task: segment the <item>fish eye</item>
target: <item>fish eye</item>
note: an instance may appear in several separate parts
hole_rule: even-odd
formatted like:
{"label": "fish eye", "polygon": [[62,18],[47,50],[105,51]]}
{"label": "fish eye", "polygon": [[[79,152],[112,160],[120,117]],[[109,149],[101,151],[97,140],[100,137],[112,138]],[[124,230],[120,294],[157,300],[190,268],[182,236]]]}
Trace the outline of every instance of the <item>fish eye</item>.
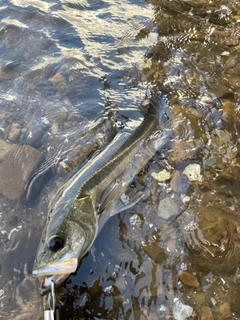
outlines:
{"label": "fish eye", "polygon": [[60,250],[64,245],[64,240],[61,236],[57,235],[53,235],[55,236],[51,236],[48,241],[48,246],[52,251],[56,252]]}

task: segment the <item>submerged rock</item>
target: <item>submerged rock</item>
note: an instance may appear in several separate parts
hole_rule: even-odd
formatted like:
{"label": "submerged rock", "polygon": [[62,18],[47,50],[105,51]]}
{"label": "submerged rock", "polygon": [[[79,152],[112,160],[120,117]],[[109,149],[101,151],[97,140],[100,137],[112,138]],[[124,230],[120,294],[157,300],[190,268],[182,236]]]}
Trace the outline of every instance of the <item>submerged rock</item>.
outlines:
{"label": "submerged rock", "polygon": [[177,298],[174,299],[173,312],[173,316],[174,320],[187,320],[191,315],[192,317],[193,312],[193,308],[190,306],[184,304]]}
{"label": "submerged rock", "polygon": [[2,160],[7,153],[15,147],[15,145],[14,144],[10,144],[1,139],[0,140],[0,161],[2,161]]}
{"label": "submerged rock", "polygon": [[218,274],[230,274],[235,272],[240,262],[240,241],[239,222],[234,215],[229,214],[215,207],[203,207],[199,208],[195,208],[197,212],[195,218],[196,227],[188,229],[184,228],[184,232],[185,240],[190,252],[189,256],[196,269],[200,271],[212,272]]}
{"label": "submerged rock", "polygon": [[183,174],[184,174],[188,177],[189,181],[200,181],[202,177],[200,173],[201,172],[201,168],[199,164],[191,164],[187,166],[186,166],[183,172]]}
{"label": "submerged rock", "polygon": [[24,193],[24,187],[30,176],[33,171],[37,166],[43,158],[43,155],[37,150],[28,145],[22,146],[16,146],[6,153],[0,165],[0,193],[10,199],[15,200],[20,200]]}
{"label": "submerged rock", "polygon": [[199,283],[196,277],[192,274],[186,271],[183,271],[181,272],[179,277],[181,281],[185,286],[189,286],[192,287],[197,288],[199,287]]}
{"label": "submerged rock", "polygon": [[165,169],[157,173],[154,172],[151,174],[153,178],[161,182],[163,182],[170,179],[171,174]]}
{"label": "submerged rock", "polygon": [[169,197],[165,197],[167,198],[162,199],[159,204],[158,209],[158,216],[163,219],[167,220],[176,216],[181,210],[175,202],[174,200]]}

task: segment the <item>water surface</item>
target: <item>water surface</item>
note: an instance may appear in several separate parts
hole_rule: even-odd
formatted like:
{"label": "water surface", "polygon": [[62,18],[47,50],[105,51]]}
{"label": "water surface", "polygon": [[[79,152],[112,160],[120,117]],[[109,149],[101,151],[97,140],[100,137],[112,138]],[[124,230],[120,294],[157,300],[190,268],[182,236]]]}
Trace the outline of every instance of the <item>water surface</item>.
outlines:
{"label": "water surface", "polygon": [[[236,319],[240,318],[239,299],[239,274],[240,228],[239,219],[240,173],[239,141],[240,37],[240,3],[224,1],[107,1],[12,1],[3,2],[0,7],[0,107],[1,111],[0,122],[0,192],[0,257],[0,319],[43,319],[42,299],[38,294],[36,280],[30,277],[33,261],[47,214],[48,204],[53,195],[83,160],[95,150],[104,147],[124,124],[135,128],[140,122],[150,96],[162,91],[168,92],[169,102],[167,114],[174,138],[165,149],[158,152],[133,181],[136,188],[145,190],[145,196],[136,206],[110,219],[95,242],[92,250],[83,260],[78,272],[70,277],[58,293],[60,311],[64,319],[186,319],[175,311],[176,299],[193,308],[193,318],[224,319]],[[44,181],[33,181],[33,188],[24,193],[24,179],[29,167],[48,158],[51,166]]]}

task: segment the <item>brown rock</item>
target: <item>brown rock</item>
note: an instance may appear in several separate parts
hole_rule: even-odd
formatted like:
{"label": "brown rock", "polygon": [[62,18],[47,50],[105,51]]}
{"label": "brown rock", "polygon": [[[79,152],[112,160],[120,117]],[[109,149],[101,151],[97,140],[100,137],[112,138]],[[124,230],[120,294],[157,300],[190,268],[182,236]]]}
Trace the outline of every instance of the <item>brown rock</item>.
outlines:
{"label": "brown rock", "polygon": [[192,274],[186,271],[182,271],[179,276],[182,283],[186,286],[197,288],[199,287],[199,283],[196,277]]}
{"label": "brown rock", "polygon": [[24,191],[24,187],[34,169],[35,169],[43,157],[41,153],[37,150],[28,145],[22,146],[16,146],[6,153],[3,160],[0,164],[0,193],[9,198],[15,200],[19,199],[20,200],[23,195]]}
{"label": "brown rock", "polygon": [[67,83],[66,80],[61,73],[56,73],[53,77],[49,79],[54,85],[58,90],[58,91],[63,92],[66,88]]}
{"label": "brown rock", "polygon": [[200,307],[202,308],[197,308],[197,312],[201,320],[213,320],[213,318],[211,310],[209,307]]}
{"label": "brown rock", "polygon": [[144,247],[143,248],[144,252],[153,260],[157,263],[162,263],[166,258],[165,254],[163,249],[155,243],[153,243]]}
{"label": "brown rock", "polygon": [[0,140],[0,162],[3,159],[6,154],[7,153],[13,148],[14,148],[15,145],[11,144],[8,143],[1,139]]}
{"label": "brown rock", "polygon": [[202,207],[196,209],[197,222],[192,229],[184,229],[185,240],[189,248],[189,256],[193,264],[197,270],[210,272],[211,271],[216,274],[230,274],[235,273],[240,261],[240,234],[238,233],[239,221],[236,216],[225,212],[215,207]]}
{"label": "brown rock", "polygon": [[219,307],[220,317],[221,320],[228,319],[228,318],[231,314],[231,308],[229,304],[229,303],[226,302],[224,303]]}
{"label": "brown rock", "polygon": [[13,123],[10,130],[8,137],[9,140],[15,142],[18,138],[20,134],[21,130],[20,129],[20,125],[17,123]]}
{"label": "brown rock", "polygon": [[240,167],[238,166],[233,166],[229,167],[221,173],[217,179],[217,181],[222,180],[227,180],[234,183],[239,183],[240,181]]}

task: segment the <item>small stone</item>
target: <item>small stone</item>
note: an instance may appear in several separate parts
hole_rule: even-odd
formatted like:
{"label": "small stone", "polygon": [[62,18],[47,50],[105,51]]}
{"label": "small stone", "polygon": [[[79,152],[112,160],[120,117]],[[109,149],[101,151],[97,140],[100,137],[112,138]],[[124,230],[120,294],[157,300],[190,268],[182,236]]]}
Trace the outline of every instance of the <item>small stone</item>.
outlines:
{"label": "small stone", "polygon": [[143,247],[144,252],[154,261],[159,264],[161,264],[166,258],[166,256],[163,249],[159,245],[155,243],[150,243],[152,244]]}
{"label": "small stone", "polygon": [[183,174],[184,174],[188,177],[189,181],[200,181],[202,177],[200,173],[201,172],[201,168],[199,164],[191,164],[184,168]]}
{"label": "small stone", "polygon": [[219,308],[220,315],[220,319],[224,320],[225,319],[231,314],[231,308],[229,304],[229,303],[226,302],[222,304]]}
{"label": "small stone", "polygon": [[153,178],[161,182],[163,182],[169,179],[170,179],[171,174],[165,169],[163,170],[158,173],[153,172],[152,174],[151,174]]}
{"label": "small stone", "polygon": [[182,283],[186,286],[197,288],[199,287],[199,283],[196,277],[192,274],[186,271],[181,271],[180,275],[179,276],[180,279]]}
{"label": "small stone", "polygon": [[178,298],[174,298],[173,311],[173,316],[174,320],[187,320],[191,315],[192,317],[193,312],[193,308],[190,306],[183,304]]}
{"label": "small stone", "polygon": [[58,91],[62,92],[65,91],[67,83],[66,79],[65,79],[61,73],[56,73],[53,77],[48,80],[51,81],[58,90]]}
{"label": "small stone", "polygon": [[163,219],[167,220],[172,217],[175,217],[180,211],[180,209],[174,201],[174,200],[169,197],[165,197],[167,198],[162,199],[159,204],[158,209],[158,216]]}
{"label": "small stone", "polygon": [[134,214],[129,218],[130,224],[134,227],[139,227],[137,228],[141,227],[142,223],[142,221],[139,215],[138,214]]}
{"label": "small stone", "polygon": [[18,138],[20,134],[21,130],[20,129],[20,125],[17,123],[13,123],[11,127],[10,131],[8,135],[8,139],[11,141],[15,142]]}
{"label": "small stone", "polygon": [[213,318],[211,310],[209,307],[199,307],[201,308],[197,308],[197,312],[201,320],[213,320]]}
{"label": "small stone", "polygon": [[204,304],[206,300],[207,294],[207,292],[196,292],[195,297],[195,301],[197,306],[200,306]]}
{"label": "small stone", "polygon": [[223,40],[223,43],[228,46],[234,46],[238,45],[239,41],[237,36],[235,36],[231,35],[233,36],[228,37]]}
{"label": "small stone", "polygon": [[180,193],[181,193],[185,194],[189,186],[189,180],[186,176],[186,175],[181,174],[177,169],[174,173],[170,184],[172,189],[173,189],[173,192]]}

